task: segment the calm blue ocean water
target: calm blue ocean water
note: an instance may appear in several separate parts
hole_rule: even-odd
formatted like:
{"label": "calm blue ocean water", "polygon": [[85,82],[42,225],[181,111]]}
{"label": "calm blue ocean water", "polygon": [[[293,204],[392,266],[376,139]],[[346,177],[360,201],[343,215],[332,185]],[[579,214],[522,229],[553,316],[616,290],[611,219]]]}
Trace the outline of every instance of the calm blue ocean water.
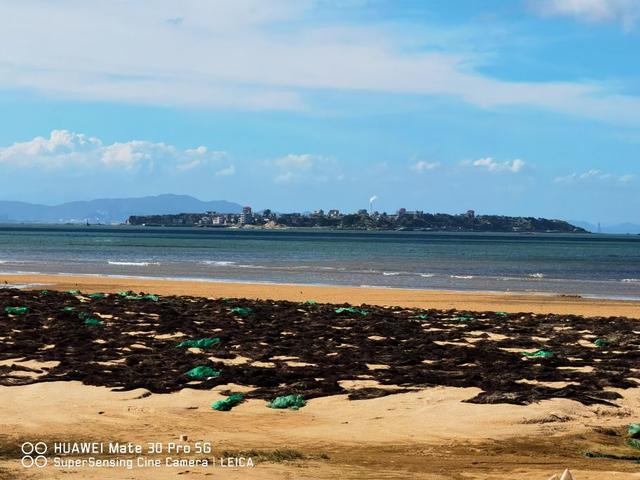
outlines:
{"label": "calm blue ocean water", "polygon": [[0,274],[33,272],[187,278],[226,281],[379,286],[401,288],[494,291],[550,292],[608,297],[640,298],[640,236],[522,234],[502,234],[379,232],[273,231],[113,227],[54,227],[0,226]]}

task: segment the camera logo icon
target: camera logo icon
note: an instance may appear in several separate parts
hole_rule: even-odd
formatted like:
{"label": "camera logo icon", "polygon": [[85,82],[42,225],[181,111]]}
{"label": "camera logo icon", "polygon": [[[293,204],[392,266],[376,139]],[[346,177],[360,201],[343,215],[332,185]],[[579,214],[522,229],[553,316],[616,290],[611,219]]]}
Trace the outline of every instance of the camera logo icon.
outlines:
{"label": "camera logo icon", "polygon": [[48,447],[44,442],[30,443],[32,442],[24,442],[21,446],[21,450],[23,454],[21,461],[22,466],[25,468],[33,468],[31,467],[43,468],[48,464],[48,460],[45,455],[47,453]]}

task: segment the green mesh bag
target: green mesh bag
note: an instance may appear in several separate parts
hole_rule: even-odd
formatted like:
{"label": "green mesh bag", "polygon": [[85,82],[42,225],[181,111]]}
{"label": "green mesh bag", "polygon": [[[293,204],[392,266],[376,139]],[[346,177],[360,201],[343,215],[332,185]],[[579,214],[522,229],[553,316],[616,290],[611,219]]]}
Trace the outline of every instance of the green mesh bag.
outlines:
{"label": "green mesh bag", "polygon": [[218,344],[222,341],[217,337],[212,338],[207,338],[186,340],[181,342],[177,344],[177,347],[196,348],[202,348],[202,349],[211,347],[213,345]]}
{"label": "green mesh bag", "polygon": [[217,401],[212,404],[211,408],[218,411],[230,411],[231,409],[244,401],[244,395],[239,393],[231,395],[225,399]]}
{"label": "green mesh bag", "polygon": [[159,296],[154,294],[150,294],[138,295],[131,291],[127,291],[125,292],[119,292],[117,295],[124,298],[128,300],[149,300],[155,302],[159,301]]}
{"label": "green mesh bag", "polygon": [[553,352],[548,351],[544,350],[538,350],[534,352],[521,352],[523,356],[533,358],[550,358],[554,356]]}
{"label": "green mesh bag", "polygon": [[277,397],[266,405],[270,408],[279,409],[288,409],[297,410],[302,407],[306,406],[306,402],[301,395],[288,395],[286,396],[281,396]]}
{"label": "green mesh bag", "polygon": [[29,308],[25,306],[20,307],[6,306],[4,310],[6,314],[20,315],[24,315],[28,313],[29,312]]}
{"label": "green mesh bag", "polygon": [[87,318],[84,320],[84,324],[90,326],[99,326],[103,325],[103,322],[100,320],[96,318]]}
{"label": "green mesh bag", "polygon": [[207,366],[198,366],[186,372],[186,375],[192,379],[203,380],[210,378],[216,378],[220,376],[221,372],[213,369]]}

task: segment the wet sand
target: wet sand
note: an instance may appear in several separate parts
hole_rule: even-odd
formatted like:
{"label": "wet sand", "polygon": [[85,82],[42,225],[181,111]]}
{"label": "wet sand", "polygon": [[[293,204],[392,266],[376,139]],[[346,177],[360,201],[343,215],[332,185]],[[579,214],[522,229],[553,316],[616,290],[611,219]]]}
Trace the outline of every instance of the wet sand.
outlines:
{"label": "wet sand", "polygon": [[368,288],[267,284],[254,284],[126,278],[98,276],[25,275],[2,275],[0,281],[15,284],[45,284],[47,288],[63,290],[78,289],[89,292],[114,292],[125,290],[152,292],[164,295],[183,295],[300,301],[311,299],[324,303],[350,303],[356,305],[364,303],[385,306],[401,306],[411,308],[458,309],[462,310],[549,313],[591,316],[623,316],[640,319],[640,301],[605,300],[556,295],[505,293],[485,293],[445,291],[411,290],[380,288]]}

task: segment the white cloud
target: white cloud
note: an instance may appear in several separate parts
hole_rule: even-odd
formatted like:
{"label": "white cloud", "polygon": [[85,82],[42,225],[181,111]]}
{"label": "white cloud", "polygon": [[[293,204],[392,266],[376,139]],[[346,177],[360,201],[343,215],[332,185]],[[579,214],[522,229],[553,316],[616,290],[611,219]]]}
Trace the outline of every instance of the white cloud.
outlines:
{"label": "white cloud", "polygon": [[275,167],[277,171],[274,177],[275,183],[289,183],[301,181],[310,181],[318,183],[322,183],[334,180],[339,181],[343,180],[344,176],[341,172],[338,162],[333,158],[320,155],[310,154],[290,154],[274,160],[269,163]]}
{"label": "white cloud", "polygon": [[63,130],[53,130],[48,138],[38,137],[26,142],[19,142],[7,147],[0,147],[0,167],[10,168],[79,169],[99,168],[97,169],[131,171],[140,169],[151,170],[157,168],[167,171],[183,171],[210,167],[219,170],[228,158],[227,153],[208,150],[204,145],[193,149],[181,150],[171,145],[138,140],[114,143],[106,145],[98,138]]}
{"label": "white cloud", "polygon": [[[194,149],[189,149],[185,151],[183,155],[178,154],[180,160],[176,168],[181,171],[186,171],[198,168],[208,167],[219,168],[221,163],[229,159],[229,155],[225,152],[217,151],[211,151],[206,147],[200,146]],[[229,175],[235,173],[235,168],[232,164],[225,168],[228,169],[233,168],[232,172],[226,174]]]}
{"label": "white cloud", "polygon": [[215,172],[216,176],[231,176],[235,174],[236,173],[236,169],[234,164],[232,164],[227,167],[226,167]]}
{"label": "white cloud", "polygon": [[275,176],[274,178],[274,182],[279,183],[288,183],[294,180],[295,176],[295,174],[291,171],[286,171],[288,172],[281,173]]}
{"label": "white cloud", "polygon": [[410,166],[411,171],[412,170],[421,173],[432,170],[436,169],[439,165],[439,163],[435,162],[419,161]]}
{"label": "white cloud", "polygon": [[483,108],[511,105],[523,105],[613,122],[640,124],[640,98],[617,93],[607,85],[594,82],[521,82],[498,80],[474,70],[478,56],[428,50],[431,44],[418,33],[403,33],[388,24],[327,24],[313,21],[315,1],[311,0],[223,0],[208,2],[196,0],[170,1],[102,2],[21,0],[0,3],[0,44],[12,47],[0,50],[0,89],[29,89],[58,98],[127,102],[140,104],[283,110],[301,109],[307,106],[307,93],[322,90],[367,91],[450,96]]}
{"label": "white cloud", "polygon": [[470,162],[464,162],[465,164],[484,169],[493,172],[503,172],[518,173],[526,166],[526,162],[520,159],[515,159],[511,161],[498,162],[490,157],[486,157]]}
{"label": "white cloud", "polygon": [[308,154],[289,154],[274,161],[274,165],[275,164],[281,167],[287,168],[291,168],[308,169],[316,162],[322,161],[324,158],[320,156],[316,155]]}
{"label": "white cloud", "polygon": [[98,139],[81,134],[77,134],[63,130],[53,130],[48,138],[36,137],[30,141],[15,143],[9,147],[0,147],[0,164],[9,164],[16,167],[29,167],[33,165],[36,158],[40,167],[55,168],[66,163],[84,163],[86,158],[102,148],[102,142]]}
{"label": "white cloud", "polygon": [[531,2],[534,8],[541,14],[547,16],[563,16],[572,17],[582,21],[597,23],[606,22],[620,22],[627,30],[631,29],[636,22],[640,17],[640,2],[637,0],[532,0]]}
{"label": "white cloud", "polygon": [[554,183],[569,184],[593,181],[603,182],[609,182],[623,184],[630,183],[635,179],[635,175],[627,174],[620,175],[609,173],[596,169],[592,169],[581,173],[574,173],[564,176],[559,176],[554,179]]}

